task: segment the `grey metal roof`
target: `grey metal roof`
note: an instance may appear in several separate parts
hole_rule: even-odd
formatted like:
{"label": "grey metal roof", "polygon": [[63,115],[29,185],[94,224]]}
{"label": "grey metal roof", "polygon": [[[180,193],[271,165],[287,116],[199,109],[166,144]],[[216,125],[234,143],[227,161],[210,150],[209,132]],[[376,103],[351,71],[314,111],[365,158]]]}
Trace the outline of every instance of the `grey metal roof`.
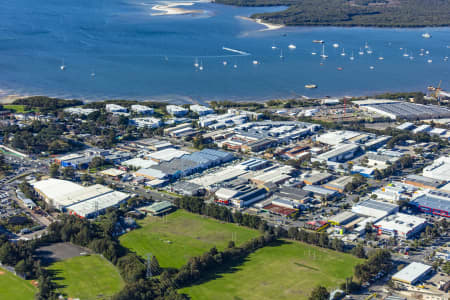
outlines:
{"label": "grey metal roof", "polygon": [[368,199],[370,200],[366,200],[360,203],[358,203],[358,206],[361,206],[379,210],[390,212],[398,207],[398,205],[396,205],[384,202],[372,200]]}
{"label": "grey metal roof", "polygon": [[410,204],[418,206],[422,206],[430,208],[442,210],[448,212],[446,213],[450,213],[450,193],[448,193],[441,191],[431,191],[427,193],[417,197],[417,198],[410,200]]}

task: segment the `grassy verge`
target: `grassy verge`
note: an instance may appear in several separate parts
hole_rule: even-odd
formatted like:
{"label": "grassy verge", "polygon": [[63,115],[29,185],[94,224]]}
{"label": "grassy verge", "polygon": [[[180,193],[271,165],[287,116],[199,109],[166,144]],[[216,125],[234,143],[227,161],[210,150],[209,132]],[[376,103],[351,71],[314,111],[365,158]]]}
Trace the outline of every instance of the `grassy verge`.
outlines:
{"label": "grassy verge", "polygon": [[143,220],[139,221],[140,228],[124,235],[120,238],[121,244],[142,256],[151,253],[156,256],[159,262],[162,267],[180,267],[187,262],[190,257],[200,255],[215,245],[219,250],[225,248],[230,240],[234,237],[236,244],[238,245],[259,235],[258,231],[228,223],[222,223],[216,220],[193,214],[182,210],[178,210],[164,218],[156,217],[148,217]]}
{"label": "grassy verge", "polygon": [[36,292],[37,294],[37,288],[28,281],[24,280],[17,276],[4,269],[0,268],[0,299],[17,300],[33,300]]}
{"label": "grassy verge", "polygon": [[106,299],[122,289],[124,287],[124,283],[117,269],[109,261],[98,255],[91,255],[89,256],[80,256],[53,263],[48,269],[53,271],[56,279],[54,281],[58,286],[58,292],[62,293],[72,298],[79,298],[84,300],[93,299]]}
{"label": "grassy verge", "polygon": [[282,241],[282,243],[260,249],[250,255],[240,266],[230,269],[206,279],[201,284],[179,290],[187,294],[193,299],[244,299],[249,300],[256,299],[307,299],[312,289],[319,284],[323,285],[331,289],[336,287],[348,277],[352,275],[354,266],[362,261],[351,255],[317,247],[298,242],[288,241]]}

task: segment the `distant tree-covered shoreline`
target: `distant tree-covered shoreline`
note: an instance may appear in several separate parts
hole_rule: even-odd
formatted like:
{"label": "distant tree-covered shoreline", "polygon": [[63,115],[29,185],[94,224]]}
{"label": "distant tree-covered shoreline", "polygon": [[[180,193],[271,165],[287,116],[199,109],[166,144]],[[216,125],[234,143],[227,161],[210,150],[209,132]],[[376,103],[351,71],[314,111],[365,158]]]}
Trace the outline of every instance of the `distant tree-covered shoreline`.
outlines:
{"label": "distant tree-covered shoreline", "polygon": [[215,3],[240,6],[258,7],[259,6],[289,6],[284,11],[255,14],[251,17],[261,19],[266,22],[277,24],[284,24],[290,26],[345,26],[349,27],[353,26],[372,27],[443,27],[450,26],[450,1],[446,0],[401,0],[397,1],[381,0],[215,0]]}

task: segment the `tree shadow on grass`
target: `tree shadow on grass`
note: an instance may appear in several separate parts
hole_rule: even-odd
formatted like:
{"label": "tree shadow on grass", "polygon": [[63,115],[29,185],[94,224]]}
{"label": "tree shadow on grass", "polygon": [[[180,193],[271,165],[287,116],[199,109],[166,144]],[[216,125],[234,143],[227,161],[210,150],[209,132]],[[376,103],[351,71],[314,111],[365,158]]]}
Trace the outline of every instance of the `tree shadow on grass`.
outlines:
{"label": "tree shadow on grass", "polygon": [[48,270],[47,268],[47,271],[51,279],[53,286],[54,284],[55,289],[62,289],[66,287],[68,286],[66,285],[59,283],[66,279],[65,278],[61,276],[58,276],[63,272],[60,270]]}
{"label": "tree shadow on grass", "polygon": [[[203,284],[204,283],[222,278],[226,274],[231,274],[241,270],[240,266],[242,266],[245,262],[249,261],[249,256],[256,251],[254,251],[247,256],[236,259],[224,264],[218,266],[213,270],[203,273],[203,277],[189,285],[182,287],[189,287]],[[283,245],[292,244],[292,242],[284,240],[277,240],[257,250],[265,248],[278,247]]]}

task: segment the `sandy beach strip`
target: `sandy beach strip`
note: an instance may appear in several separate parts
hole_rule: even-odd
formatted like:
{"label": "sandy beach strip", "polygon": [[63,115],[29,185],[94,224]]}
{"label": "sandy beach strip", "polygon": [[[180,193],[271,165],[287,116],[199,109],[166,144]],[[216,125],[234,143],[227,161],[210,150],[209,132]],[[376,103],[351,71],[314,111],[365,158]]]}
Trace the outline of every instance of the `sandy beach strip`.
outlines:
{"label": "sandy beach strip", "polygon": [[196,14],[203,13],[205,12],[202,10],[190,10],[178,7],[179,6],[191,6],[195,4],[192,2],[174,2],[176,3],[154,5],[151,10],[162,11],[159,13],[152,13],[151,16],[172,15]]}
{"label": "sandy beach strip", "polygon": [[239,18],[244,20],[251,21],[257,23],[266,27],[266,28],[259,30],[262,31],[277,30],[282,28],[286,26],[281,24],[275,24],[262,21],[264,20],[259,19],[255,19],[248,17],[240,16],[236,16]]}

